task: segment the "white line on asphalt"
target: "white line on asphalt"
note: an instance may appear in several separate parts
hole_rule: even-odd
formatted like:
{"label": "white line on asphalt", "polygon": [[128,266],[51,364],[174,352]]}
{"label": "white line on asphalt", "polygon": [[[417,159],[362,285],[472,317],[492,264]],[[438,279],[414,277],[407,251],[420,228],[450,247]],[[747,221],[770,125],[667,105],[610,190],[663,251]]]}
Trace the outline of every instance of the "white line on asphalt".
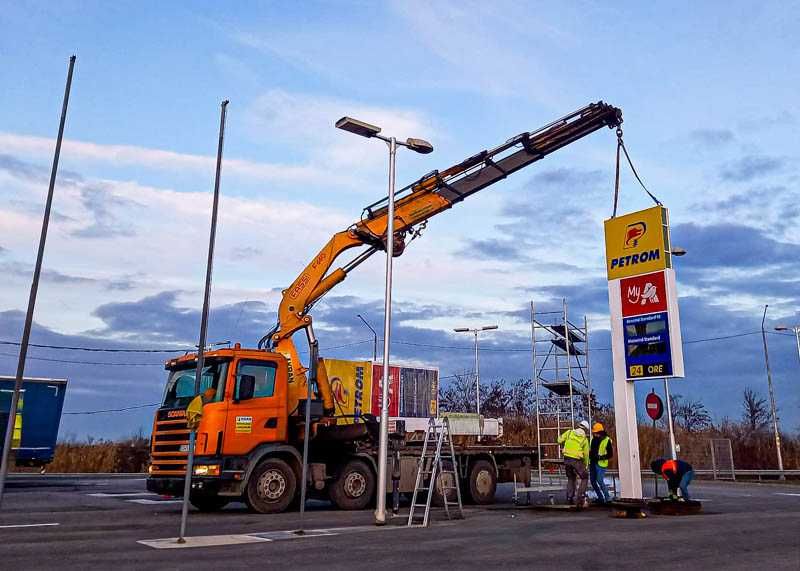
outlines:
{"label": "white line on asphalt", "polygon": [[149,540],[140,540],[136,542],[157,549],[173,549],[232,545],[241,544],[270,542],[270,539],[257,537],[250,535],[236,534],[234,535],[220,535],[188,537],[185,538],[185,543],[178,543],[176,538],[168,538]]}
{"label": "white line on asphalt", "polygon": [[142,499],[130,499],[125,501],[127,502],[140,504],[144,505],[163,504],[171,504],[182,503],[181,499],[162,500]]}
{"label": "white line on asphalt", "polygon": [[800,497],[800,493],[794,493],[780,492],[776,492],[776,496],[777,495]]}
{"label": "white line on asphalt", "polygon": [[0,529],[17,528],[43,527],[52,526],[57,526],[61,524],[57,523],[40,523],[38,524],[27,524],[5,525],[0,525]]}
{"label": "white line on asphalt", "polygon": [[152,492],[148,492],[144,492],[124,493],[91,493],[85,494],[92,497],[114,498],[112,497],[132,497],[143,496],[158,495]]}
{"label": "white line on asphalt", "polygon": [[249,543],[268,542],[326,536],[335,536],[340,534],[388,530],[413,529],[406,526],[383,526],[366,525],[360,526],[312,529],[308,530],[302,535],[298,534],[296,530],[286,530],[244,534],[206,536],[186,537],[186,543],[178,544],[176,538],[167,538],[148,540],[139,540],[138,543],[157,549],[221,546]]}

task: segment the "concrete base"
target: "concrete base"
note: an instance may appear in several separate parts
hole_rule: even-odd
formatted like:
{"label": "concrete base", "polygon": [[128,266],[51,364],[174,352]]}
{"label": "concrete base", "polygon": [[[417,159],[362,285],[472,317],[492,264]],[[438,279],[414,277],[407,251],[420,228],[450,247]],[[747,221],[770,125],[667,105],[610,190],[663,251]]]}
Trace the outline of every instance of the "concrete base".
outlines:
{"label": "concrete base", "polygon": [[657,499],[648,502],[648,507],[653,514],[660,515],[691,515],[700,513],[702,510],[702,503],[698,501],[680,501],[665,499]]}

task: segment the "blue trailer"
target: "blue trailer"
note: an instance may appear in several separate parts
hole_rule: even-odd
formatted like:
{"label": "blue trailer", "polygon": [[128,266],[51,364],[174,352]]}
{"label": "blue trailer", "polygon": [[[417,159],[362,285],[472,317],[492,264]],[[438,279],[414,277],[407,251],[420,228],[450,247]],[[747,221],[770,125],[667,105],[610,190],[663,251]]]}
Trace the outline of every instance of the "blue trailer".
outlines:
{"label": "blue trailer", "polygon": [[[17,466],[44,466],[53,460],[66,390],[67,379],[25,378],[17,409],[17,414],[12,443],[12,451]],[[14,386],[14,377],[0,376],[0,448],[6,430]]]}

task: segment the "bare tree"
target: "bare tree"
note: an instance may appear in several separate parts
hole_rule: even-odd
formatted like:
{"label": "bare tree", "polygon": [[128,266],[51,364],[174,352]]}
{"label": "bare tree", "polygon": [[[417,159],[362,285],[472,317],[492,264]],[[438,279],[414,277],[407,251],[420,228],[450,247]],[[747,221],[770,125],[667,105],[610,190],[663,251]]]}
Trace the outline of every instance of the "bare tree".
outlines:
{"label": "bare tree", "polygon": [[675,419],[680,426],[689,433],[705,430],[713,426],[711,417],[703,403],[699,400],[692,400],[677,394],[671,396],[671,405]]}
{"label": "bare tree", "polygon": [[769,422],[769,413],[766,399],[760,396],[749,387],[744,389],[742,407],[742,420],[744,424],[748,426],[751,432],[757,432],[766,426]]}
{"label": "bare tree", "polygon": [[440,406],[443,411],[452,412],[475,412],[475,394],[473,376],[465,372],[461,374],[454,374],[453,379],[442,392],[440,396]]}
{"label": "bare tree", "polygon": [[535,407],[534,385],[532,379],[523,379],[521,378],[511,383],[510,393],[511,398],[508,413],[519,417],[529,415],[534,411]]}

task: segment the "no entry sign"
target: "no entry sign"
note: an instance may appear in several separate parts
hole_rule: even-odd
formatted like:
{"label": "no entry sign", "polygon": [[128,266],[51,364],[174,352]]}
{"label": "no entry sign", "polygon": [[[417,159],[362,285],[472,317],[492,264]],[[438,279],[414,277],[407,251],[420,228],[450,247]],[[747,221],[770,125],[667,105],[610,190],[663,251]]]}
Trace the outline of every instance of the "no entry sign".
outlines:
{"label": "no entry sign", "polygon": [[646,411],[649,417],[654,421],[658,420],[663,416],[664,408],[662,399],[655,393],[649,393],[646,398]]}

